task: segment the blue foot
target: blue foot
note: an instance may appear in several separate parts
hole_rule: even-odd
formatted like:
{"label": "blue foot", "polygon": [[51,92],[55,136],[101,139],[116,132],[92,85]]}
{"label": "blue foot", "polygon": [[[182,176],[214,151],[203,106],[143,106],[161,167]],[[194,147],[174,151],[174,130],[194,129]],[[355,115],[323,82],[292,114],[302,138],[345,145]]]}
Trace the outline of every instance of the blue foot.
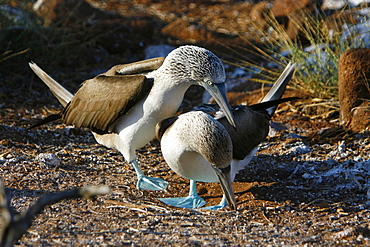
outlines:
{"label": "blue foot", "polygon": [[223,196],[221,201],[219,205],[211,206],[209,206],[201,208],[201,209],[212,210],[219,210],[225,208],[227,205],[228,207],[228,204],[225,196]]}
{"label": "blue foot", "polygon": [[189,195],[188,197],[170,198],[158,198],[159,200],[168,205],[174,206],[175,207],[192,209],[194,208],[198,208],[204,206],[206,203],[206,201],[202,198],[198,196]]}
{"label": "blue foot", "polygon": [[154,191],[162,190],[166,189],[168,184],[165,180],[159,178],[149,177],[144,175],[135,159],[134,160],[130,162],[133,166],[137,175],[137,178],[138,180],[136,185],[137,189],[142,190],[156,190]]}
{"label": "blue foot", "polygon": [[154,191],[162,190],[166,189],[168,184],[165,180],[159,178],[143,176],[141,176],[139,177],[136,185],[137,189],[142,190],[156,190]]}
{"label": "blue foot", "polygon": [[175,198],[158,198],[159,200],[168,205],[175,206],[175,207],[192,209],[197,208],[204,206],[206,202],[203,198],[199,197],[196,191],[196,181],[190,179],[190,183],[189,196],[185,197]]}

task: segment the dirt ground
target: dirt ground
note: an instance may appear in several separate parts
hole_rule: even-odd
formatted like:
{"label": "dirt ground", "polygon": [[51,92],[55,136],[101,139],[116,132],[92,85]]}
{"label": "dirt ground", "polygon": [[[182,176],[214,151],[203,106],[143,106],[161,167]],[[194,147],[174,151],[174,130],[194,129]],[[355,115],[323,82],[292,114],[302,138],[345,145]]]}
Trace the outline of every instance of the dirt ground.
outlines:
{"label": "dirt ground", "polygon": [[[98,245],[188,245],[192,246],[211,245],[217,246],[224,245],[359,245],[366,246],[370,245],[369,206],[369,163],[370,139],[368,133],[356,134],[343,131],[328,120],[310,120],[299,112],[286,111],[284,106],[274,120],[286,128],[262,143],[256,157],[247,169],[239,174],[234,185],[238,207],[237,211],[222,210],[216,211],[180,209],[167,206],[156,199],[162,197],[186,196],[188,192],[188,181],[174,174],[164,161],[158,143],[154,141],[138,151],[138,158],[145,174],[166,179],[169,183],[168,190],[159,192],[139,191],[135,188],[135,178],[133,170],[118,152],[97,144],[88,130],[75,129],[56,122],[28,131],[27,126],[50,113],[56,112],[61,109],[49,103],[54,101],[51,94],[39,98],[38,106],[22,106],[23,100],[20,93],[14,103],[1,106],[0,145],[0,172],[6,186],[13,194],[12,205],[19,211],[25,210],[40,197],[63,190],[90,185],[108,185],[112,192],[92,200],[82,199],[65,200],[47,207],[35,220],[31,228],[17,244],[27,246],[71,245],[75,246]],[[215,205],[220,201],[222,194],[218,184],[198,183],[198,191],[206,200],[208,205]],[[56,154],[57,160],[46,159],[43,154]]]}
{"label": "dirt ground", "polygon": [[[311,112],[316,99],[304,99],[290,105],[284,104],[273,118],[280,130],[261,144],[258,152],[248,167],[237,176],[234,186],[238,209],[231,212],[228,208],[218,211],[178,209],[161,203],[157,198],[186,196],[189,188],[189,181],[178,176],[167,166],[163,158],[157,140],[137,151],[139,162],[145,173],[151,176],[164,178],[170,184],[165,192],[139,191],[135,188],[136,178],[133,170],[118,152],[99,145],[87,129],[78,129],[56,122],[34,129],[26,129],[32,124],[50,114],[62,111],[56,100],[43,84],[29,74],[13,75],[0,85],[0,146],[0,176],[13,196],[11,204],[19,212],[25,210],[39,198],[53,193],[78,187],[107,185],[111,188],[111,193],[91,199],[69,199],[46,207],[42,214],[37,216],[28,232],[17,242],[17,246],[163,246],[309,246],[370,246],[370,133],[352,133],[341,128],[338,124],[338,107],[329,103],[321,104],[321,117]],[[198,183],[198,193],[211,205],[219,204],[223,193],[218,184]],[[54,74],[57,78],[87,79],[90,67],[69,74],[70,68]],[[78,85],[75,81],[68,89],[76,89]]]}

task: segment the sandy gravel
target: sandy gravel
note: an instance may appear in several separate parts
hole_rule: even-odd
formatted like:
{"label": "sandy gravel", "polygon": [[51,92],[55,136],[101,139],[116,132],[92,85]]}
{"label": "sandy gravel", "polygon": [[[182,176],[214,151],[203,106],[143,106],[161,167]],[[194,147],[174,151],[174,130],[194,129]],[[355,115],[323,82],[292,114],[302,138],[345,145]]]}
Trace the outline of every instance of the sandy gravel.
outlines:
{"label": "sandy gravel", "polygon": [[[188,181],[175,175],[164,162],[156,141],[138,151],[139,160],[145,172],[152,176],[163,177],[171,184],[166,192],[136,191],[134,173],[118,152],[96,144],[91,134],[86,130],[75,129],[56,122],[30,131],[24,128],[45,114],[45,108],[23,109],[13,109],[2,107],[2,116],[0,151],[0,172],[6,186],[13,194],[12,205],[19,211],[25,210],[40,197],[59,191],[89,185],[106,185],[112,187],[112,192],[105,196],[100,196],[93,200],[80,199],[66,200],[48,207],[36,218],[32,227],[18,244],[25,246],[50,245],[142,245],[146,246],[170,244],[175,245],[268,245],[364,245],[370,245],[369,208],[370,165],[369,161],[370,139],[368,134],[347,134],[333,130],[335,125],[322,120],[310,121],[298,114],[282,112],[274,120],[286,128],[261,144],[259,152],[246,170],[239,174],[234,185],[239,209],[234,212],[226,210],[216,211],[177,209],[165,205],[155,198],[161,197],[184,196],[188,193]],[[222,195],[218,184],[199,183],[198,190],[210,205],[218,203]],[[335,136],[331,137],[330,131],[335,131]]]}

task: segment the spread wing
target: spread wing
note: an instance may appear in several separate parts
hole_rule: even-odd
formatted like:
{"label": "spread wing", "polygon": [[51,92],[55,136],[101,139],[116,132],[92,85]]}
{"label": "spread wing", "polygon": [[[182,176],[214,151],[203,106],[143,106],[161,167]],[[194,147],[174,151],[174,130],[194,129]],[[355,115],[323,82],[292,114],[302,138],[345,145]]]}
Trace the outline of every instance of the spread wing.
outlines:
{"label": "spread wing", "polygon": [[136,62],[128,64],[121,64],[113,66],[113,67],[103,74],[104,75],[109,76],[118,75],[116,74],[125,75],[136,74],[148,72],[158,69],[163,63],[165,58],[163,57],[156,57],[158,58],[154,58]]}
{"label": "spread wing", "polygon": [[152,80],[147,78],[143,75],[116,75],[112,76],[100,75],[92,79],[85,81],[65,109],[62,118],[65,123],[70,125],[74,125],[77,127],[85,127],[100,130],[106,132],[108,128],[117,118],[126,113],[139,101],[145,97],[149,92],[153,84]]}

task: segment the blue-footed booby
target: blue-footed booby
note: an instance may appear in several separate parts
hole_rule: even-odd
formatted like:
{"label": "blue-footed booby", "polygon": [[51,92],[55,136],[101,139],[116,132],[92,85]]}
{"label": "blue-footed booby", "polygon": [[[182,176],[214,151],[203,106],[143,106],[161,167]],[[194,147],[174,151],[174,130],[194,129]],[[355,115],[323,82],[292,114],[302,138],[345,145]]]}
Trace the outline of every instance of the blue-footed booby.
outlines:
{"label": "blue-footed booby", "polygon": [[[211,121],[204,121],[202,126],[198,122],[204,118],[204,114],[194,113],[168,118],[157,124],[157,138],[161,140],[161,149],[166,162],[178,175],[190,179],[190,191],[188,197],[176,198],[158,198],[163,202],[170,205],[183,208],[195,208],[204,206],[207,203],[196,193],[196,181],[205,182],[213,182],[217,181],[217,177],[212,170],[215,164],[209,161],[208,157],[228,157],[229,150],[232,146],[232,159],[229,166],[225,166],[226,162],[222,163],[223,171],[227,171],[227,181],[231,183],[234,181],[236,175],[240,170],[244,169],[251,160],[256,152],[259,144],[264,141],[269,132],[270,120],[276,109],[278,104],[298,98],[294,97],[281,99],[287,84],[290,80],[294,72],[294,65],[289,63],[286,68],[265,97],[263,98],[262,103],[249,106],[242,105],[231,107],[237,127],[235,128],[228,123],[224,115],[219,111],[220,109],[209,105],[205,108],[199,108],[215,117],[223,127],[212,130],[214,123]],[[205,207],[208,209],[219,209],[225,207],[232,202],[234,197],[226,193],[223,187],[224,195],[220,204],[216,206]],[[203,141],[193,142],[198,138],[209,141]],[[212,136],[221,136],[225,139],[219,138],[212,138]],[[229,139],[231,139],[232,145],[230,146]],[[230,206],[235,209],[235,204]],[[232,189],[227,192],[231,193]],[[212,143],[216,141],[220,143]],[[213,133],[216,131],[220,133]]]}
{"label": "blue-footed booby", "polygon": [[[161,143],[162,154],[170,167],[179,175],[193,181],[214,182],[219,182],[224,193],[225,199],[233,210],[237,209],[232,186],[232,181],[230,177],[230,164],[232,160],[232,144],[230,136],[225,129],[219,122],[209,115],[201,111],[192,111],[187,113],[165,119],[157,125],[157,137]],[[204,206],[198,204],[197,195],[190,194],[192,207]],[[163,201],[167,203],[166,199],[171,200],[171,198],[164,198]]]}
{"label": "blue-footed booby", "polygon": [[[167,188],[167,182],[159,178],[146,177],[140,169],[136,159],[135,150],[142,147],[155,137],[155,127],[158,122],[175,114],[179,107],[186,91],[192,85],[199,85],[205,88],[213,97],[225,113],[232,126],[236,126],[225,93],[225,69],[219,58],[207,49],[189,45],[180,47],[174,50],[165,58],[156,58],[125,65],[116,65],[106,72],[82,83],[75,96],[53,79],[33,62],[29,64],[31,68],[42,81],[46,84],[65,109],[60,116],[64,123],[78,127],[85,127],[91,130],[97,142],[109,148],[116,148],[134,168],[138,177],[137,189],[160,190]],[[55,120],[56,116],[52,116],[47,120]]]}

